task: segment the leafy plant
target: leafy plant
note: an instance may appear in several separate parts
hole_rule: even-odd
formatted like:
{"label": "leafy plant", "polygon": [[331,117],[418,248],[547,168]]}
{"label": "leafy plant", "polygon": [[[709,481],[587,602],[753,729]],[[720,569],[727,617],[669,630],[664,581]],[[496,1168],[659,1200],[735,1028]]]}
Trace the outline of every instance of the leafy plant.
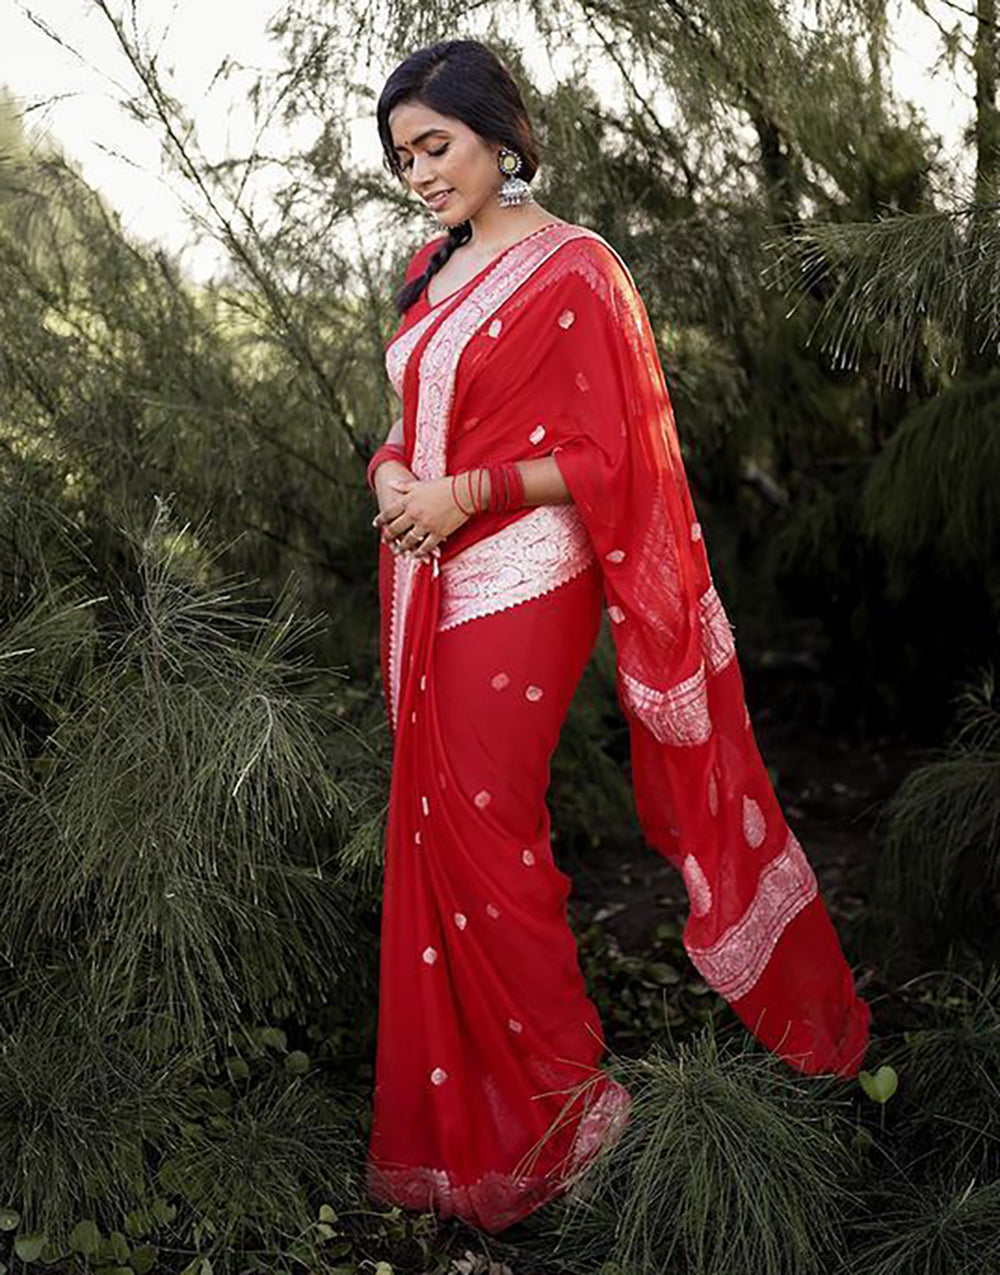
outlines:
{"label": "leafy plant", "polygon": [[693,1275],[728,1275],[735,1271],[752,1271],[756,1275],[798,1275],[829,1270],[829,1258],[840,1242],[840,1225],[855,1201],[850,1183],[851,1157],[838,1131],[838,1107],[823,1084],[794,1077],[772,1058],[723,1044],[707,1029],[671,1054],[656,1044],[641,1060],[616,1059],[612,1074],[629,1089],[634,1100],[629,1122],[614,1147],[600,1155],[562,1206],[556,1253],[568,1271],[649,1275],[678,1267]]}

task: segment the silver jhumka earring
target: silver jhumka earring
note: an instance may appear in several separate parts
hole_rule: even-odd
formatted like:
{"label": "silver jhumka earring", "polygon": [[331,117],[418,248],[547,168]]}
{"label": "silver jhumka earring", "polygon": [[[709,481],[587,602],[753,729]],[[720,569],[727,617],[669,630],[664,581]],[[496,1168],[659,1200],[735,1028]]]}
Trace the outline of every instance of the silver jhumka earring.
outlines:
{"label": "silver jhumka earring", "polygon": [[503,207],[513,207],[522,205],[533,201],[533,195],[528,183],[516,175],[522,167],[522,157],[516,152],[501,146],[498,157],[498,166],[505,179],[500,185],[498,193],[498,202]]}

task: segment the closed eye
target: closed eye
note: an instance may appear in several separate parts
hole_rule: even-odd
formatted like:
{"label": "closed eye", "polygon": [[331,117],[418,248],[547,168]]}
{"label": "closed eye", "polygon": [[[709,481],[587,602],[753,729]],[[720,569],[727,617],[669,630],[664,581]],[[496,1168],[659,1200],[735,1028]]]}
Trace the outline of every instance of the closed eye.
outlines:
{"label": "closed eye", "polygon": [[[426,152],[433,157],[439,157],[446,153],[448,149],[448,145],[447,144],[439,150]],[[406,163],[402,165],[404,171],[412,166],[412,159]]]}

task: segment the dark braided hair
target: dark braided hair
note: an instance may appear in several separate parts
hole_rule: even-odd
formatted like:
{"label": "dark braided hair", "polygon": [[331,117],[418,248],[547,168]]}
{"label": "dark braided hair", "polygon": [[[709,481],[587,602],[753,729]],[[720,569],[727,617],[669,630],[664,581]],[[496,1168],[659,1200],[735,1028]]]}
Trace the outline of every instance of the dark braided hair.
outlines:
{"label": "dark braided hair", "polygon": [[[394,146],[388,120],[393,109],[405,101],[418,102],[439,113],[458,119],[488,142],[497,142],[521,155],[523,163],[518,176],[529,183],[538,169],[541,155],[518,87],[505,65],[490,48],[475,40],[448,40],[414,52],[390,74],[377,103],[376,119],[387,169],[401,181],[405,181],[402,167]],[[394,299],[398,314],[402,314],[416,301],[433,276],[443,267],[457,247],[471,239],[472,230],[469,221],[448,228],[448,236],[432,255],[423,273],[405,284]]]}

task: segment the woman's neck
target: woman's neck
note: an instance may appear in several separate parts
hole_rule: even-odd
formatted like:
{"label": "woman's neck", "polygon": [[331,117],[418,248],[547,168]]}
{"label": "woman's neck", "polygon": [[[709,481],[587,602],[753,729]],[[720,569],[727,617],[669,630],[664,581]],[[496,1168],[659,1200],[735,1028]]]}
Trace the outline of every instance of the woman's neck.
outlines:
{"label": "woman's neck", "polygon": [[471,257],[487,260],[529,233],[547,223],[558,219],[534,202],[520,208],[504,208],[494,200],[490,200],[483,208],[470,219],[472,234],[467,246]]}

